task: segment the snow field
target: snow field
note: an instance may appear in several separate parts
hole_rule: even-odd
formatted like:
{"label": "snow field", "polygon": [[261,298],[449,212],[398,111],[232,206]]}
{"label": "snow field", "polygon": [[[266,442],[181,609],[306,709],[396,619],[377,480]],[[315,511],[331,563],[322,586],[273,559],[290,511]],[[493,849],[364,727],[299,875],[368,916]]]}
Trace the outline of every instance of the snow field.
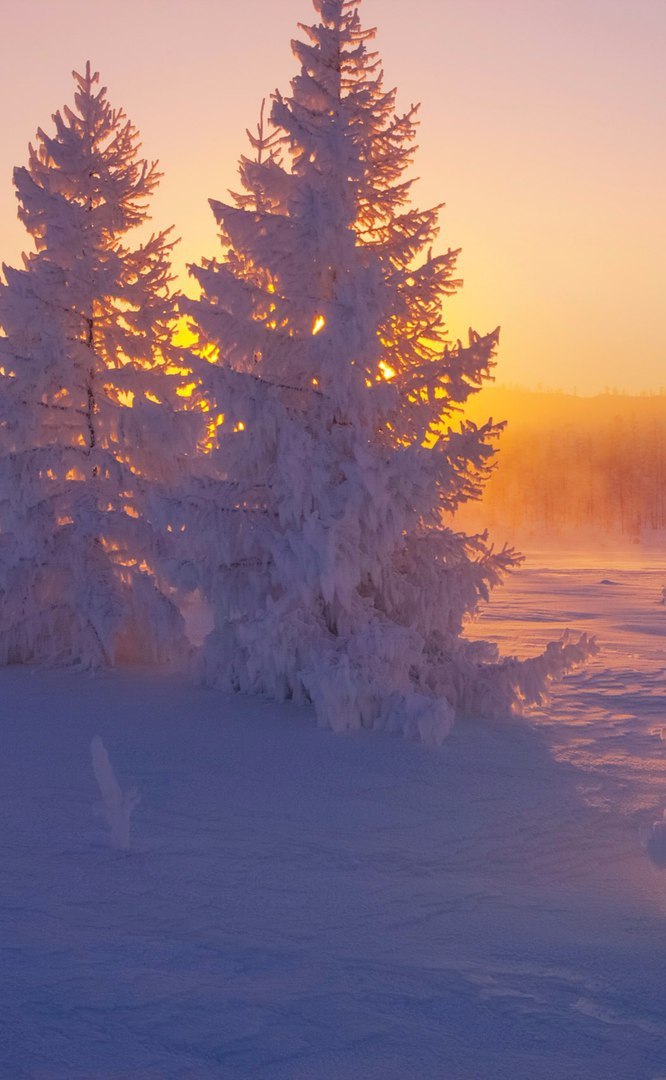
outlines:
{"label": "snow field", "polygon": [[[407,1078],[653,1080],[666,1074],[666,1034],[664,976],[666,877],[649,859],[648,833],[666,805],[663,696],[666,638],[660,570],[568,571],[521,570],[478,623],[478,632],[535,652],[559,624],[587,631],[593,624],[606,647],[588,668],[565,679],[548,707],[521,720],[459,724],[439,752],[388,736],[357,733],[334,736],[315,727],[311,710],[223,695],[139,670],[96,676],[13,668],[0,671],[0,818],[2,829],[0,1076],[57,1080],[183,1077],[399,1080]],[[143,797],[132,818],[131,852],[113,852],[106,824],[91,812],[99,796],[89,749],[94,735],[100,735],[123,791],[136,785]]]}

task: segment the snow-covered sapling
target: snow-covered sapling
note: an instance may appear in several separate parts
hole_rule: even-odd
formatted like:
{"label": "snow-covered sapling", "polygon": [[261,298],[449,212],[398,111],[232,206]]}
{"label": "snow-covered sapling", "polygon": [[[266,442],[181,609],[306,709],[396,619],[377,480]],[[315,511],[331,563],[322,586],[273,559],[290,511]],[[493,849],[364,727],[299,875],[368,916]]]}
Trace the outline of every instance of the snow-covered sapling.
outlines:
{"label": "snow-covered sapling", "polygon": [[649,857],[653,864],[660,869],[666,869],[666,810],[661,818],[653,823],[648,833],[646,846]]}
{"label": "snow-covered sapling", "polygon": [[116,850],[129,851],[130,845],[130,820],[132,811],[140,800],[140,796],[136,787],[122,791],[116,777],[105,747],[100,736],[96,734],[91,743],[91,751],[94,774],[101,794],[101,802],[96,804],[95,811],[106,819],[111,832],[111,847]]}

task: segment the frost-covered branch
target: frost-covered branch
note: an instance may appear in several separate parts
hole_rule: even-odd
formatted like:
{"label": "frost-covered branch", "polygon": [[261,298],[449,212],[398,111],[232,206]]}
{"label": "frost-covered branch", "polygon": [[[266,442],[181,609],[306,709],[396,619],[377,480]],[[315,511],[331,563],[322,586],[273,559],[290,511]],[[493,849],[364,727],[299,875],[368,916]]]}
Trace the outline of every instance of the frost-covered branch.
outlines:
{"label": "frost-covered branch", "polygon": [[91,751],[94,774],[101,794],[101,801],[96,808],[105,819],[110,829],[111,847],[115,850],[130,851],[130,821],[132,812],[140,800],[140,795],[135,787],[123,792],[117,780],[106,749],[99,735],[95,735],[91,743]]}

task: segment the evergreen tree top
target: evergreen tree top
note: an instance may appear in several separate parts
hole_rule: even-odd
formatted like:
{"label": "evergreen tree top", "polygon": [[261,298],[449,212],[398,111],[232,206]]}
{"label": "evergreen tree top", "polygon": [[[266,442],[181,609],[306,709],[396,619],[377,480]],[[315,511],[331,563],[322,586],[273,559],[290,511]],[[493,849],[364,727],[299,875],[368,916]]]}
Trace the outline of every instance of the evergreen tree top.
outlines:
{"label": "evergreen tree top", "polygon": [[[148,202],[162,176],[156,161],[150,162],[140,156],[141,143],[138,131],[122,109],[114,109],[108,100],[106,87],[100,84],[99,73],[93,71],[88,60],[84,74],[72,71],[76,86],[73,108],[66,106],[52,115],[56,133],[49,134],[39,127],[35,144],[30,144],[28,166],[15,169],[14,178],[19,206],[18,216],[34,239],[38,251],[48,248],[53,251],[58,239],[65,242],[80,212],[90,215],[87,226],[95,229],[99,240],[104,236],[110,244],[119,236],[149,220]],[[51,226],[53,235],[47,235]]]}

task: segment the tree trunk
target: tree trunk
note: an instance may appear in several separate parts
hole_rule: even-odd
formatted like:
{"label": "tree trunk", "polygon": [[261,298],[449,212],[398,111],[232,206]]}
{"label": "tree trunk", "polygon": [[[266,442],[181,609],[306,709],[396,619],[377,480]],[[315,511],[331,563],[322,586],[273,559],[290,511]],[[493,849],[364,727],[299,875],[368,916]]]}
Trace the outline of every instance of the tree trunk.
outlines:
{"label": "tree trunk", "polygon": [[[88,444],[91,451],[93,450],[97,443],[94,418],[96,410],[96,405],[94,389],[94,365],[91,365],[88,375],[87,392],[87,399],[86,418],[88,430]],[[94,326],[93,317],[91,315],[86,321],[88,329],[87,340],[87,346],[92,352],[94,347]],[[94,465],[92,473],[93,478],[98,475],[98,467]]]}

